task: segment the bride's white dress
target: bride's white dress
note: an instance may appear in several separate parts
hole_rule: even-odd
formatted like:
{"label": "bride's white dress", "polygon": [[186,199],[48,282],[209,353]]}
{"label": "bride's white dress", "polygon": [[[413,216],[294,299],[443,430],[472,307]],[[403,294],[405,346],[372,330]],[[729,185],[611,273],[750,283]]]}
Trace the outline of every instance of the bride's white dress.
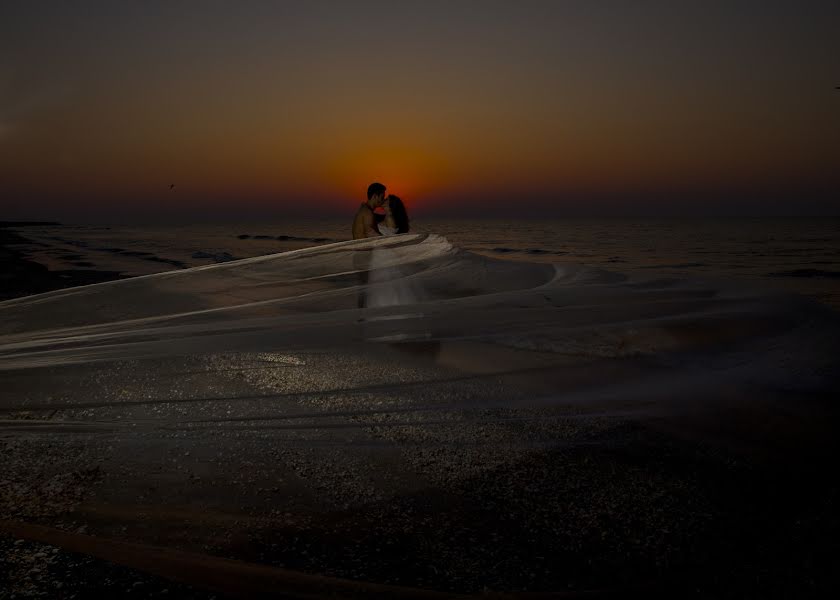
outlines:
{"label": "bride's white dress", "polygon": [[[386,248],[377,248],[372,251],[370,266],[369,286],[366,306],[372,308],[378,308],[416,303],[421,295],[415,285],[408,279],[407,274],[396,263],[394,250]],[[380,223],[379,230],[382,235],[387,237],[398,235],[396,229]]]}

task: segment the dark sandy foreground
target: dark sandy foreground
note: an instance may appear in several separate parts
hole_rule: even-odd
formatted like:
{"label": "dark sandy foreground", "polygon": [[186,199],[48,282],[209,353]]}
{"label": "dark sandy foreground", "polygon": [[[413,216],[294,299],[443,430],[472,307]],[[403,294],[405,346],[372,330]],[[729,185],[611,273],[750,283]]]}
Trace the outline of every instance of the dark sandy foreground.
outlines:
{"label": "dark sandy foreground", "polygon": [[[108,382],[78,368],[67,381],[91,392],[91,407],[56,411],[43,408],[11,412],[2,427],[2,517],[17,523],[38,523],[107,540],[121,540],[355,581],[460,593],[610,590],[621,596],[626,590],[734,597],[801,597],[831,590],[838,562],[838,484],[833,476],[836,447],[824,442],[837,419],[797,431],[806,421],[801,413],[764,425],[762,434],[777,437],[776,444],[757,452],[749,439],[739,448],[724,440],[746,428],[737,413],[721,412],[725,426],[707,422],[691,431],[680,420],[643,424],[596,417],[573,418],[550,410],[531,411],[471,410],[466,428],[454,414],[372,413],[365,416],[312,416],[266,421],[252,415],[263,400],[172,403],[154,400],[121,408],[101,404],[94,389]],[[249,575],[231,588],[210,583],[200,572],[183,571],[151,549],[117,557],[126,568],[62,551],[52,560],[51,548],[16,542],[25,531],[4,538],[7,590],[58,596],[56,590],[131,589],[133,598],[176,589],[172,574],[188,582],[191,596],[202,597],[205,589],[247,598]],[[265,357],[240,357],[214,381],[215,398],[239,389],[237,370],[252,375],[266,368]],[[174,423],[144,424],[144,420],[167,412]],[[802,398],[814,411],[832,399]],[[341,398],[317,394],[324,403],[339,403]],[[501,376],[502,385],[516,385],[516,376]],[[80,548],[102,558],[95,543]],[[167,366],[159,365],[156,377],[167,378]],[[547,441],[567,438],[568,446]]]}
{"label": "dark sandy foreground", "polygon": [[[771,300],[664,282],[644,284],[578,274],[541,284],[542,272],[435,250],[422,240],[409,256],[422,255],[426,289],[442,297],[423,304],[423,320],[388,310],[360,312],[344,266],[331,262],[344,245],[277,260],[267,257],[230,266],[128,282],[0,305],[2,388],[0,407],[0,512],[6,596],[97,597],[104,590],[151,598],[167,593],[224,597],[428,597],[440,594],[577,596],[818,597],[833,592],[840,556],[837,416],[836,315],[793,298]],[[191,290],[213,289],[211,311],[186,295],[186,276]],[[508,288],[480,295],[465,286],[478,284]],[[268,309],[262,299],[295,289]],[[334,270],[326,285],[316,269]]]}

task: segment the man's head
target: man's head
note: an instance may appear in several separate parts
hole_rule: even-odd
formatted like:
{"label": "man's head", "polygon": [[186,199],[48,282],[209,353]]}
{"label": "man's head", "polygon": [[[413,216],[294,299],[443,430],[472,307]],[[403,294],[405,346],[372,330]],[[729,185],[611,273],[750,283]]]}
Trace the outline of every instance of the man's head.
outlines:
{"label": "man's head", "polygon": [[384,203],[385,199],[386,187],[380,183],[372,183],[368,188],[367,193],[368,203],[371,207],[376,208],[380,206]]}

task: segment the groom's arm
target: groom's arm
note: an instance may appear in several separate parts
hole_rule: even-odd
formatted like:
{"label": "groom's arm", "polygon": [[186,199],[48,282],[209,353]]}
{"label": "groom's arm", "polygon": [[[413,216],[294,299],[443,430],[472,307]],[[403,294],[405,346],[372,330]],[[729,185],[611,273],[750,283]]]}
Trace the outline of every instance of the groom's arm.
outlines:
{"label": "groom's arm", "polygon": [[365,228],[365,237],[376,237],[382,235],[376,228],[374,222],[373,212],[368,210],[363,213],[363,220]]}

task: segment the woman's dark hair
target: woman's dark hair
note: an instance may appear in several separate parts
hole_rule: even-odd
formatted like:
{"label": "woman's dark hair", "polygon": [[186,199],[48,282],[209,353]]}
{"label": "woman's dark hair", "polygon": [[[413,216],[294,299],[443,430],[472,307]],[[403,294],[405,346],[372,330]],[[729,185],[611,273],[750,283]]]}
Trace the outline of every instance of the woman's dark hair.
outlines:
{"label": "woman's dark hair", "polygon": [[410,224],[406,209],[402,201],[398,196],[390,195],[389,198],[391,213],[398,233],[408,233],[410,229]]}

